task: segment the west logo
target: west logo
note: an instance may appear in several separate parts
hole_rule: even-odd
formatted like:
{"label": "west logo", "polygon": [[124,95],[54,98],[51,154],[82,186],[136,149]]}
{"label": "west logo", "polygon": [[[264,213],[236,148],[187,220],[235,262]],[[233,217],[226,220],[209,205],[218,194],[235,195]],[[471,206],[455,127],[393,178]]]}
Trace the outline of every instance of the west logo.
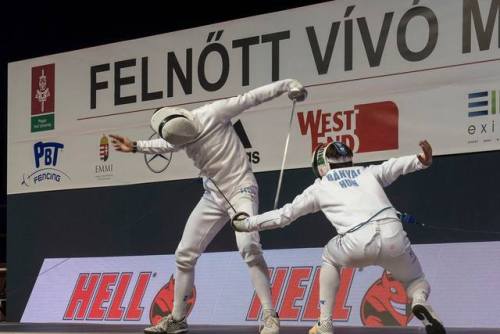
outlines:
{"label": "west logo", "polygon": [[144,309],[142,302],[144,295],[150,281],[152,274],[151,272],[141,272],[135,279],[132,272],[124,272],[120,273],[81,273],[77,279],[75,286],[64,315],[63,320],[114,320],[139,321],[143,314]]}
{"label": "west logo", "polygon": [[31,132],[36,132],[50,130],[54,129],[55,97],[55,64],[49,64],[32,68],[31,95]]}
{"label": "west logo", "polygon": [[297,116],[301,133],[303,136],[309,134],[311,138],[311,152],[320,144],[325,144],[332,141],[339,141],[344,143],[350,147],[353,151],[358,153],[390,150],[398,148],[398,127],[399,111],[395,103],[391,101],[385,101],[365,104],[355,105],[353,109],[341,111],[325,111],[321,109],[299,112]]}
{"label": "west logo", "polygon": [[[319,284],[319,280],[320,266],[316,267],[285,267],[269,268],[271,283],[272,301],[281,320],[304,321],[316,321],[320,315]],[[332,316],[335,321],[348,321],[351,311],[351,307],[346,305],[347,299],[351,285],[354,279],[355,269],[351,268],[344,268],[341,272],[341,280]],[[247,315],[246,320],[251,321],[257,321],[262,315],[261,303],[256,294],[254,293]]]}

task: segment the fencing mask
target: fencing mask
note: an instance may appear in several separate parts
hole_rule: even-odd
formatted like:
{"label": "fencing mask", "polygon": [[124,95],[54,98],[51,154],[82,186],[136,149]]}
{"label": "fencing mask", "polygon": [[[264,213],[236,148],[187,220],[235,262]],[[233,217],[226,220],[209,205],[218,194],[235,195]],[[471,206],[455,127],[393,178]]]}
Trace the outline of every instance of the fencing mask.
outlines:
{"label": "fencing mask", "polygon": [[331,169],[347,167],[352,165],[352,160],[353,154],[350,148],[343,143],[339,142],[332,142],[327,144],[320,144],[314,151],[312,157],[312,166],[313,172],[316,177],[320,178],[327,174]]}
{"label": "fencing mask", "polygon": [[169,107],[163,107],[156,111],[151,118],[151,126],[158,134],[161,138],[174,145],[182,145],[194,141],[201,131],[201,125],[198,120],[193,115],[190,111],[181,108]]}

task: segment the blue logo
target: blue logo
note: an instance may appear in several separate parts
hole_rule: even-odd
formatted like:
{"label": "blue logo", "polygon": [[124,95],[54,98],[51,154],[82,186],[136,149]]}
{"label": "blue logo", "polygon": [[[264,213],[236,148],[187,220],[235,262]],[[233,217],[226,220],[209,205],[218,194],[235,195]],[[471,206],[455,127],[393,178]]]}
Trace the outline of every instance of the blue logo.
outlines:
{"label": "blue logo", "polygon": [[56,166],[59,150],[63,150],[64,146],[63,144],[55,142],[49,142],[45,143],[41,142],[34,143],[34,149],[35,167],[38,168],[40,167],[40,161],[41,159],[45,166]]}
{"label": "blue logo", "polygon": [[23,179],[21,184],[27,186],[34,185],[49,181],[59,183],[65,178],[71,179],[68,175],[59,169],[53,168],[57,165],[60,154],[63,150],[64,144],[56,142],[43,142],[39,141],[33,145],[34,160],[35,170],[27,176],[23,174]]}
{"label": "blue logo", "polygon": [[356,179],[361,173],[361,169],[339,169],[337,170],[335,169],[328,172],[326,176],[327,180],[331,182],[336,182],[342,188],[355,187],[359,186]]}
{"label": "blue logo", "polygon": [[468,134],[467,143],[472,144],[486,143],[487,144],[494,143],[498,144],[500,141],[500,135],[495,127],[495,123],[500,115],[500,107],[499,90],[478,90],[467,94],[467,113],[468,117],[467,134]]}
{"label": "blue logo", "polygon": [[493,115],[497,113],[498,103],[497,95],[497,91],[479,91],[479,92],[468,93],[468,107],[467,111],[469,117],[485,116],[489,114]]}

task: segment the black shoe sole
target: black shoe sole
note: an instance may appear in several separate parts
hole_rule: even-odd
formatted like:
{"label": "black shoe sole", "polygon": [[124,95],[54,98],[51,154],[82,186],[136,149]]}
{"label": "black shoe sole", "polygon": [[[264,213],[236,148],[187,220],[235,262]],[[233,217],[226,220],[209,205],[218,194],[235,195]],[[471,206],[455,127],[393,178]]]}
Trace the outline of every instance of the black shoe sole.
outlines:
{"label": "black shoe sole", "polygon": [[444,327],[437,319],[433,317],[425,307],[421,305],[415,305],[412,310],[413,314],[420,320],[427,323],[425,327],[427,334],[446,334],[446,331]]}

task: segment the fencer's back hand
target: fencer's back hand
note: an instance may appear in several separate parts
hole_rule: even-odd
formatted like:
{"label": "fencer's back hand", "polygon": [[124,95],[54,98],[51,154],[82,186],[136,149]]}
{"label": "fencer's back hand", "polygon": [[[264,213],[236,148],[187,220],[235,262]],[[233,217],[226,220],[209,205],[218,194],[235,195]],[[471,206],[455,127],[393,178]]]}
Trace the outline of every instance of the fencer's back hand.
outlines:
{"label": "fencer's back hand", "polygon": [[129,139],[126,137],[111,134],[109,135],[112,139],[112,144],[115,149],[115,150],[123,152],[132,152],[133,148],[133,142]]}
{"label": "fencer's back hand", "polygon": [[248,219],[246,219],[250,216],[245,212],[238,212],[232,217],[231,221],[231,225],[234,230],[238,232],[249,232],[249,226]]}
{"label": "fencer's back hand", "polygon": [[421,146],[422,152],[417,155],[418,158],[421,163],[426,166],[430,166],[432,163],[432,148],[430,144],[429,144],[427,140],[423,140],[419,142],[419,144],[420,148]]}
{"label": "fencer's back hand", "polygon": [[292,100],[296,100],[294,101],[300,102],[304,101],[307,97],[307,91],[300,82],[294,80],[289,84],[288,97]]}

